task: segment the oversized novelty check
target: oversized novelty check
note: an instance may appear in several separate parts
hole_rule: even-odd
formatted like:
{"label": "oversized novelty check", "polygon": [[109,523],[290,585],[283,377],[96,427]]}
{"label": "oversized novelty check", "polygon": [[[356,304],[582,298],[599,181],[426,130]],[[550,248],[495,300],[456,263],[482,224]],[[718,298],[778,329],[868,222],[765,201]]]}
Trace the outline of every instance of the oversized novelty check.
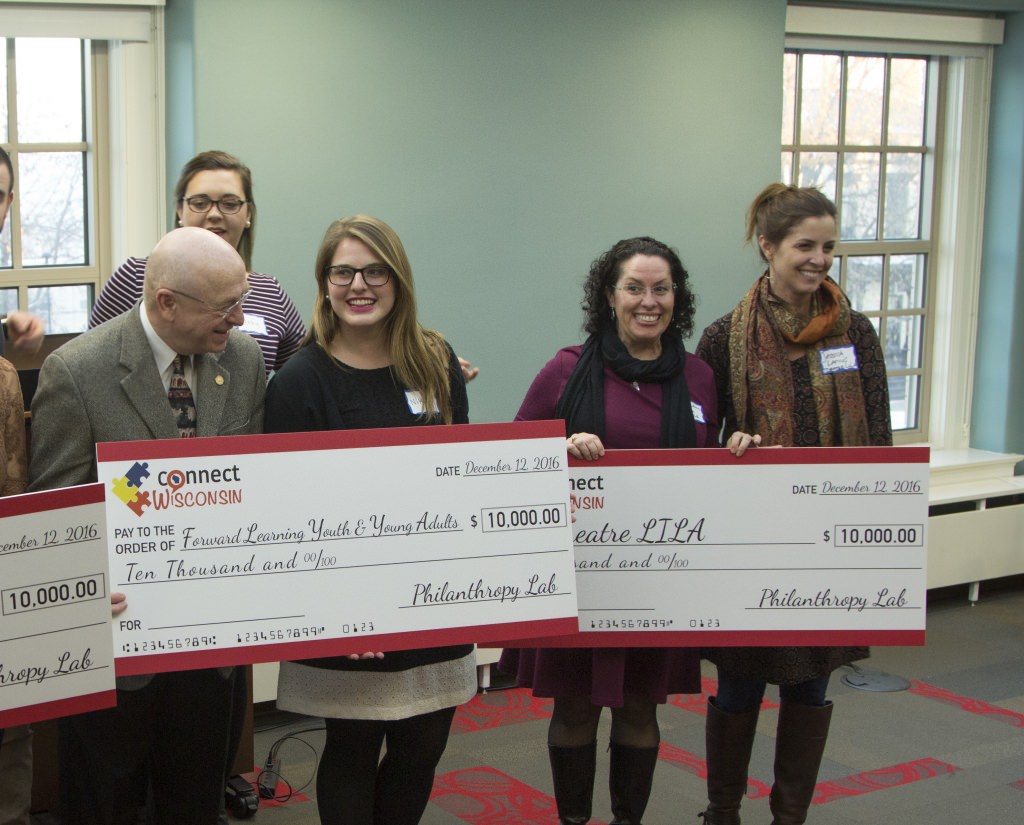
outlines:
{"label": "oversized novelty check", "polygon": [[100,484],[0,498],[0,728],[113,706],[115,697],[103,492]]}
{"label": "oversized novelty check", "polygon": [[928,448],[760,449],[735,459],[727,450],[610,451],[599,462],[571,462],[570,479],[581,634],[542,642],[545,646],[891,644],[923,644],[925,627]]}
{"label": "oversized novelty check", "polygon": [[470,425],[101,444],[97,446],[99,477],[106,487],[112,588],[127,593],[128,609],[115,622],[114,646],[118,674],[126,674],[441,645],[574,632],[577,618],[564,429],[557,421],[500,425]]}

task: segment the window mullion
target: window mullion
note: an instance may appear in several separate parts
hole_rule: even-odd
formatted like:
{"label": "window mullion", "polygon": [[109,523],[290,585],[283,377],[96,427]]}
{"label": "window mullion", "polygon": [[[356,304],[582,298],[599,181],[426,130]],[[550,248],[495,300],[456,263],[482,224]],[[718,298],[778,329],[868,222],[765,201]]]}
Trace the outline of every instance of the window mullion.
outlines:
{"label": "window mullion", "polygon": [[845,184],[845,125],[847,106],[847,88],[848,70],[846,57],[842,57],[839,61],[840,70],[839,79],[839,121],[838,144],[835,148],[836,164],[836,186],[834,199],[837,210],[837,226],[840,230],[840,238],[843,225],[844,208],[842,194]]}
{"label": "window mullion", "polygon": [[[7,96],[8,130],[7,140],[10,147],[17,142],[18,133],[17,126],[18,118],[16,89],[17,85],[16,51],[14,38],[6,38],[7,87],[5,91]],[[13,270],[18,270],[21,266],[22,257],[21,230],[21,212],[19,200],[16,196],[8,216],[11,245],[11,265]],[[15,174],[15,190],[20,179],[20,167],[18,153],[12,151],[11,156]],[[27,306],[24,289],[19,289],[19,307]]]}
{"label": "window mullion", "polygon": [[[881,145],[879,153],[879,177],[878,184],[879,188],[877,210],[877,239],[885,242],[885,206],[887,187],[887,178],[889,137],[888,132],[889,113],[891,102],[891,82],[892,62],[890,57],[886,57],[883,77],[881,123],[880,127]],[[887,306],[889,265],[888,257],[883,270],[883,307]]]}
{"label": "window mullion", "polygon": [[802,113],[803,103],[802,98],[803,54],[798,52],[794,74],[794,114],[792,164],[792,183],[796,184],[800,180],[801,152],[800,148],[802,136]]}

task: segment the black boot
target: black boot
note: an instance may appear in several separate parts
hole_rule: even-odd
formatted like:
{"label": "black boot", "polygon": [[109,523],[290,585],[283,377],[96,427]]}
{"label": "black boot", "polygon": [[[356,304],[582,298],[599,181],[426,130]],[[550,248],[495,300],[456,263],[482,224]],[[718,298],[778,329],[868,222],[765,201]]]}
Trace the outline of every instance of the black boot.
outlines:
{"label": "black boot", "polygon": [[641,821],[650,796],[655,768],[657,763],[659,747],[634,747],[622,745],[612,742],[610,746],[610,761],[609,784],[611,806],[614,818],[611,825],[641,825]]}
{"label": "black boot", "polygon": [[593,791],[596,767],[596,742],[587,745],[572,747],[548,746],[556,804],[560,823],[564,825],[583,825],[589,821],[591,815]]}
{"label": "black boot", "polygon": [[742,713],[729,713],[718,709],[714,702],[714,697],[709,697],[705,733],[706,745],[708,807],[700,816],[704,818],[705,825],[740,825],[740,806],[747,787],[748,769],[759,709]]}
{"label": "black boot", "polygon": [[808,706],[782,700],[779,713],[774,771],[774,783],[770,796],[770,807],[773,814],[773,825],[802,825],[806,820],[827,738],[832,711],[831,701],[822,707]]}

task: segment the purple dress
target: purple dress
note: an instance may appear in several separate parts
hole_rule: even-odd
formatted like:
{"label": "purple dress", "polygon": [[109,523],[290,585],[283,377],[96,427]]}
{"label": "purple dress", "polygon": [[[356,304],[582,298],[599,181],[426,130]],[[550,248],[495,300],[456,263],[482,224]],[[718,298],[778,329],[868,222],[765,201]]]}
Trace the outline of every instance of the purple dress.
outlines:
{"label": "purple dress", "polygon": [[[535,696],[546,697],[590,696],[595,706],[623,707],[626,692],[656,703],[664,703],[671,693],[700,693],[700,656],[697,648],[511,648],[504,651],[498,668],[517,677],[518,684],[532,689]],[[604,386],[606,433],[604,444],[607,449],[655,449],[660,448],[662,384],[653,383],[630,384],[605,367]],[[516,420],[555,419],[555,406],[581,353],[580,345],[561,349],[536,376],[516,416]],[[694,410],[697,447],[717,447],[718,419],[713,371],[706,363],[687,352],[684,372]]]}

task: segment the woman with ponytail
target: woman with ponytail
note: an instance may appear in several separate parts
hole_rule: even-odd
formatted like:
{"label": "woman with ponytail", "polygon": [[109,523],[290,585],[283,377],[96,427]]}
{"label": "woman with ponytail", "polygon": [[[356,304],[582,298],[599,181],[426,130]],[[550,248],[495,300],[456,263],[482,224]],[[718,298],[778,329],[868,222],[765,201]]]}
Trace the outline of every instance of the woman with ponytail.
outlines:
{"label": "woman with ponytail", "polygon": [[[751,446],[888,446],[892,444],[887,381],[883,354],[871,320],[852,309],[846,295],[829,276],[837,239],[835,206],[820,190],[775,184],[768,186],[755,199],[748,212],[747,241],[756,241],[765,270],[732,311],[706,328],[696,351],[714,370],[719,409],[724,423],[722,441],[738,456]],[[769,800],[775,825],[799,825],[806,820],[830,724],[833,704],[825,698],[830,676],[837,667],[869,655],[863,647],[788,647],[784,648],[720,648],[705,653],[718,667],[718,693],[709,699],[706,728],[709,805],[701,815],[707,825],[740,825],[739,809],[747,784],[747,770],[765,683],[779,684],[780,696],[774,782]]]}

